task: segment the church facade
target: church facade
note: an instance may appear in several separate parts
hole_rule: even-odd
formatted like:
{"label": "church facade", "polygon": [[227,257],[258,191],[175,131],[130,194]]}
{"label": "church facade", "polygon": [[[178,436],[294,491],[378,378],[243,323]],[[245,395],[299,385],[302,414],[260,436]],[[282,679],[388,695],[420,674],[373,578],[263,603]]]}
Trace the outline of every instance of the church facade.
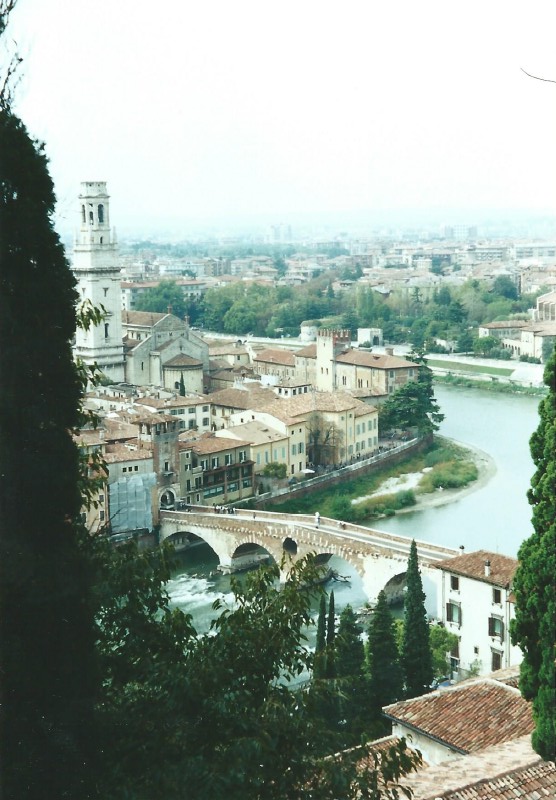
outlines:
{"label": "church facade", "polygon": [[198,334],[191,330],[187,322],[171,314],[136,311],[122,311],[122,316],[125,350],[125,368],[126,382],[135,385],[152,385],[179,390],[182,376],[186,392],[203,393],[204,374],[208,374],[209,369],[208,346]]}

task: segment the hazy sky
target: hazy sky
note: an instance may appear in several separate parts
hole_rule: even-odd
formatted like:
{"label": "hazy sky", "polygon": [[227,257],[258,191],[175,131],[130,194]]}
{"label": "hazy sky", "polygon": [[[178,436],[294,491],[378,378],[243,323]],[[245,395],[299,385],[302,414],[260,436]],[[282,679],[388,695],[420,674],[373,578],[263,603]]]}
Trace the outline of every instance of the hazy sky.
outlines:
{"label": "hazy sky", "polygon": [[440,209],[447,221],[456,209],[523,209],[553,212],[556,188],[556,84],[529,79],[519,69],[556,80],[555,0],[378,0],[332,2],[307,0],[196,0],[19,0],[11,31],[25,60],[16,108],[32,133],[46,141],[62,217],[72,222],[81,180],[107,180],[112,198],[112,221],[122,225],[167,217],[211,220],[255,214],[271,223],[287,220],[290,213],[402,209]]}

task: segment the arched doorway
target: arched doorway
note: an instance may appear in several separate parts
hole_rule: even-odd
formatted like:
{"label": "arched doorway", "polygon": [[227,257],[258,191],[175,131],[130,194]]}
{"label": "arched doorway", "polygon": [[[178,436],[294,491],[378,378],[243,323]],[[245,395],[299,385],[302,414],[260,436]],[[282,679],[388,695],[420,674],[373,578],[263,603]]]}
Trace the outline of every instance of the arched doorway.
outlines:
{"label": "arched doorway", "polygon": [[160,508],[165,510],[174,509],[175,505],[175,492],[171,489],[165,489],[162,493],[160,497]]}

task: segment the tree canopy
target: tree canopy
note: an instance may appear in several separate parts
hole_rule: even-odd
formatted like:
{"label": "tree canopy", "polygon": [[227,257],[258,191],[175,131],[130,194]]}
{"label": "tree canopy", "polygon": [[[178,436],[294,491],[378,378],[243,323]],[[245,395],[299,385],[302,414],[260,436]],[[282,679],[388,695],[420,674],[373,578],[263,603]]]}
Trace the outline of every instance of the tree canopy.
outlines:
{"label": "tree canopy", "polygon": [[136,310],[141,311],[148,311],[158,313],[167,313],[171,308],[171,313],[181,319],[189,315],[191,304],[186,301],[182,290],[174,280],[163,280],[156,286],[146,290],[138,296],[135,306]]}
{"label": "tree canopy", "polygon": [[[103,686],[98,708],[101,736],[110,746],[104,749],[99,790],[108,799],[150,800],[155,795],[178,800],[185,792],[199,800],[234,798],[355,798],[358,785],[367,782],[370,797],[380,797],[369,789],[377,773],[364,776],[358,766],[368,747],[342,762],[325,758],[337,740],[333,730],[323,730],[321,714],[315,714],[315,695],[289,687],[311,667],[312,656],[305,642],[305,631],[310,622],[311,592],[301,588],[321,573],[309,560],[295,564],[282,588],[275,586],[278,568],[266,568],[250,573],[244,586],[233,582],[233,603],[222,605],[209,635],[198,635],[187,616],[170,607],[164,585],[170,573],[169,550],[139,553],[133,544],[115,550],[104,540],[91,542],[96,570],[96,614]],[[334,681],[321,680],[318,697],[327,709],[337,709]],[[392,753],[391,762],[406,771],[418,764],[418,757],[408,757],[404,744]],[[382,797],[393,796],[391,782]],[[378,770],[389,770],[388,759]]]}
{"label": "tree canopy", "polygon": [[93,711],[97,686],[89,564],[78,547],[75,523],[81,505],[78,452],[70,433],[78,424],[82,386],[72,358],[71,343],[76,325],[74,280],[53,224],[55,197],[43,145],[32,140],[22,122],[5,105],[0,104],[0,375],[2,390],[0,397],[0,519],[1,693],[1,792],[3,798],[92,797],[95,729]]}
{"label": "tree canopy", "polygon": [[416,428],[420,435],[425,435],[437,431],[444,417],[439,407],[434,395],[432,371],[427,365],[423,349],[419,348],[414,350],[408,357],[412,362],[419,364],[417,380],[410,380],[394,392],[379,408],[380,426],[383,431],[392,428]]}
{"label": "tree canopy", "polygon": [[524,697],[532,701],[536,727],[533,736],[533,747],[545,760],[554,760],[556,745],[556,699],[555,676],[556,608],[556,350],[554,350],[544,372],[544,381],[550,391],[539,405],[539,424],[530,441],[531,454],[536,467],[527,496],[533,509],[532,517],[534,532],[521,546],[518,554],[519,565],[514,578],[513,588],[516,598],[516,617],[512,624],[511,632],[513,643],[519,645],[523,652],[520,674],[520,688]]}
{"label": "tree canopy", "polygon": [[382,707],[396,701],[402,696],[403,686],[403,677],[396,639],[393,619],[388,607],[385,592],[381,591],[378,596],[377,601],[368,629],[367,656],[367,664],[369,675],[369,714],[375,725],[384,727],[381,716]]}
{"label": "tree canopy", "polygon": [[423,591],[418,562],[418,557],[416,543],[412,540],[406,575],[406,590],[404,606],[404,626],[401,651],[401,661],[404,675],[405,693],[408,698],[419,696],[429,691],[433,679],[432,656],[430,645],[430,636],[426,610],[424,605],[425,595]]}

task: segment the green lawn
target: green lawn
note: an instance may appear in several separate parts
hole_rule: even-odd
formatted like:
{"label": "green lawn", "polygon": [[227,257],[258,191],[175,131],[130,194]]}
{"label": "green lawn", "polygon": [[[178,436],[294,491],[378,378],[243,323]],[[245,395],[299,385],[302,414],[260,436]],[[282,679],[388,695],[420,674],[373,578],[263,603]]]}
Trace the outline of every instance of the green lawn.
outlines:
{"label": "green lawn", "polygon": [[[304,496],[289,495],[280,503],[276,503],[269,506],[272,511],[281,511],[285,513],[303,513],[312,514],[318,508],[322,516],[354,522],[373,519],[385,513],[389,516],[397,510],[415,504],[415,497],[413,491],[401,489],[395,493],[367,499],[353,506],[350,501],[371,494],[388,478],[411,472],[420,472],[426,467],[432,467],[431,472],[426,473],[429,485],[420,486],[417,492],[433,492],[439,484],[446,488],[464,485],[476,479],[477,475],[468,451],[455,443],[436,435],[433,444],[423,453],[411,453],[395,465],[386,465],[381,469],[348,480],[337,486],[316,487],[311,493]],[[437,472],[441,474],[436,485],[432,484]]]}
{"label": "green lawn", "polygon": [[506,376],[510,376],[514,371],[516,367],[493,367],[476,364],[469,364],[438,359],[427,358],[427,363],[431,366],[437,367],[452,371],[471,373],[477,373]]}

